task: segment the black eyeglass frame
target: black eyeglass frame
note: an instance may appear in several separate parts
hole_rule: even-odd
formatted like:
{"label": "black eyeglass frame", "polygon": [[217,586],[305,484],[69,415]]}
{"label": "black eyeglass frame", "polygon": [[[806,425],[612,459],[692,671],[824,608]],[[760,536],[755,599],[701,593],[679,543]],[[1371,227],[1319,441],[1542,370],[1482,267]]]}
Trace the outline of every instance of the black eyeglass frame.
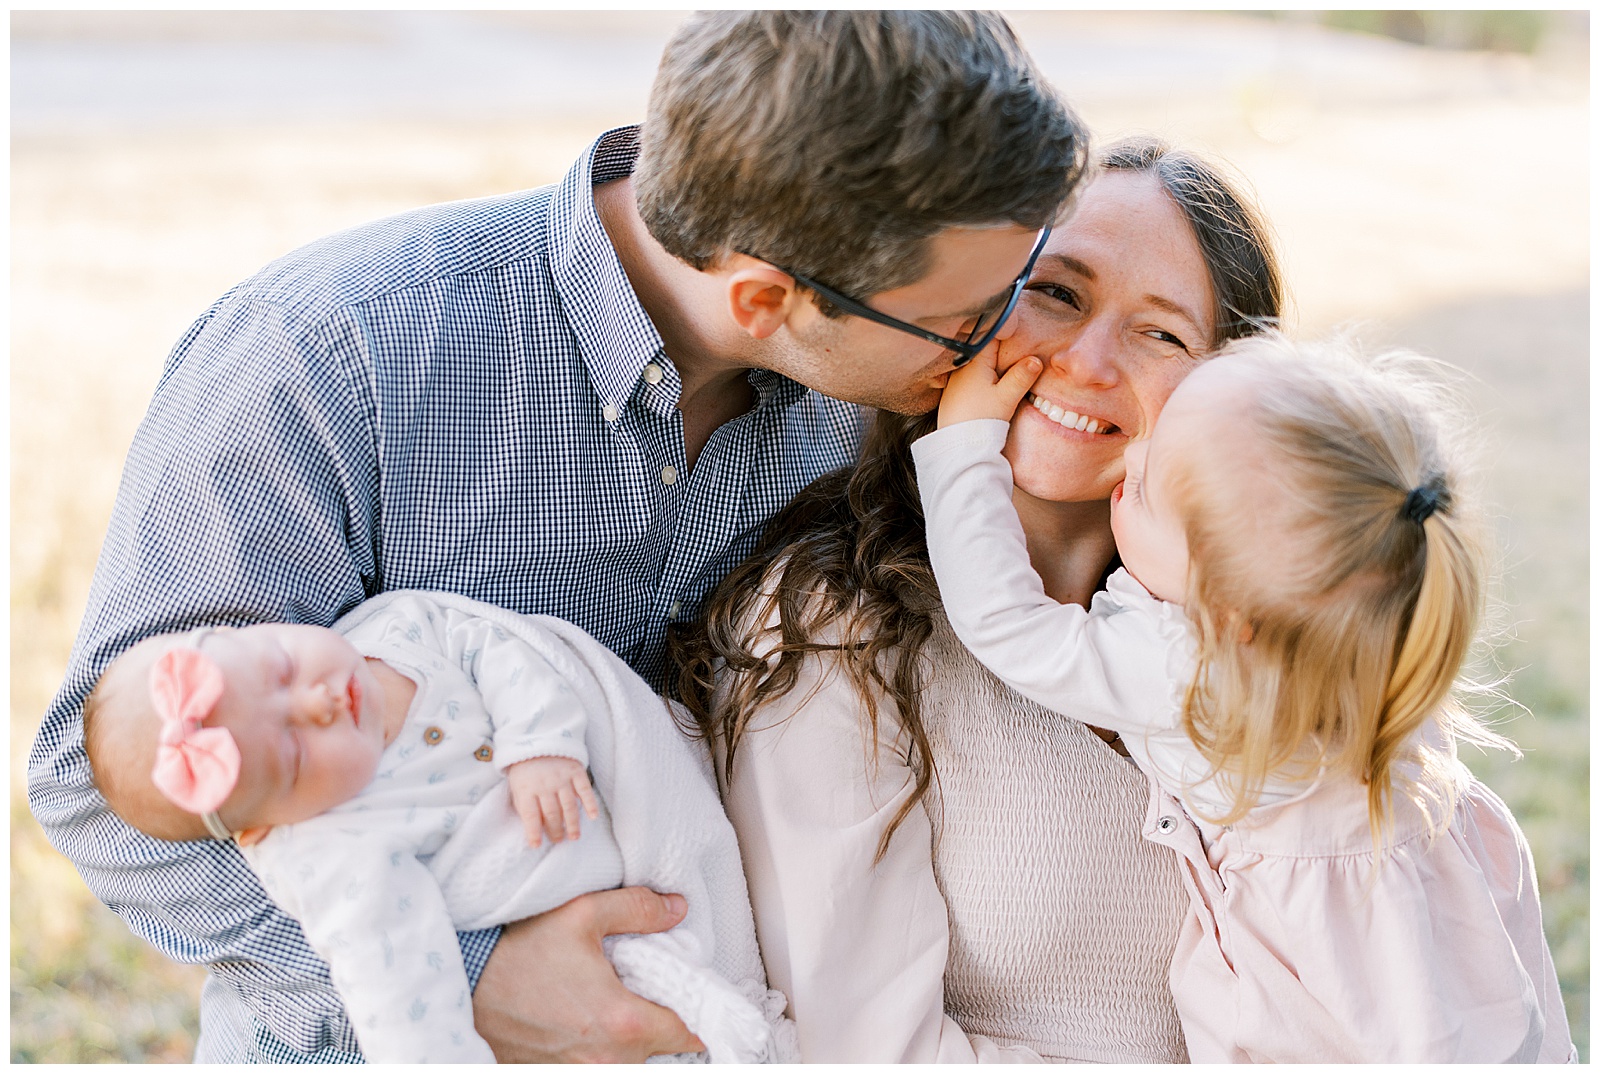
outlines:
{"label": "black eyeglass frame", "polygon": [[769,263],[845,312],[936,344],[955,353],[954,367],[958,368],[966,364],[989,344],[1014,311],[1034,266],[1048,239],[1052,229],[1046,225],[1042,230],[1023,269],[1014,282],[1008,299],[994,324],[985,331],[981,339],[974,338],[982,323],[982,314],[965,340],[955,340],[927,330],[876,310],[817,281],[775,263]]}

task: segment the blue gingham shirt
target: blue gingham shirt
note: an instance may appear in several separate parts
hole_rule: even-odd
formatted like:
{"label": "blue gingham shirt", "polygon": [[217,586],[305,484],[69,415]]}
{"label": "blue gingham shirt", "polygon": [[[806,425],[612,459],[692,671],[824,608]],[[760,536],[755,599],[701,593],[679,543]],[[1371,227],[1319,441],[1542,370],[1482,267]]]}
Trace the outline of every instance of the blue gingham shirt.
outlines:
{"label": "blue gingham shirt", "polygon": [[[591,186],[630,174],[637,155],[637,127],[605,133],[557,186],[417,210],[328,237],[274,262],[215,302],[174,348],[132,446],[66,678],[43,722],[29,758],[29,803],[50,837],[129,927],[177,960],[211,965],[201,1009],[203,1058],[354,1061],[360,1054],[323,962],[307,947],[296,923],[271,904],[233,844],[158,842],[123,825],[93,788],[82,742],[81,703],[108,662],[140,637],[204,623],[299,622],[327,625],[371,595],[391,589],[448,590],[524,612],[557,615],[584,628],[655,684],[666,675],[663,642],[669,620],[692,616],[708,590],[749,551],[765,520],[814,477],[853,461],[860,434],[860,411],[767,371],[751,371],[754,408],[715,431],[690,471],[685,462],[679,376],[620,265],[595,211]],[[499,930],[461,935],[469,973],[475,984]]]}

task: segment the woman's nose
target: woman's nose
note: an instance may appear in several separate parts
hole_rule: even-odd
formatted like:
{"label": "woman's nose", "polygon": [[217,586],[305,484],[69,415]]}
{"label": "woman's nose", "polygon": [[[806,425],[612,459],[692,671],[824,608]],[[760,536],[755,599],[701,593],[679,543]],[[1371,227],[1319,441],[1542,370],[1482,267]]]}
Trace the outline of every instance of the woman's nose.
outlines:
{"label": "woman's nose", "polygon": [[1118,344],[1115,331],[1091,323],[1085,326],[1050,356],[1050,364],[1058,372],[1081,384],[1096,387],[1105,387],[1116,383],[1120,375]]}

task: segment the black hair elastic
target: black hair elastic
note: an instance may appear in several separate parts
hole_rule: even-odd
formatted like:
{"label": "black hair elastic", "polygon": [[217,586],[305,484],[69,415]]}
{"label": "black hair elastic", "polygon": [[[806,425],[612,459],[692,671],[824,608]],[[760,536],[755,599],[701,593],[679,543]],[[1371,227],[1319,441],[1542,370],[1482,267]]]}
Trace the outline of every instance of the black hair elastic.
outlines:
{"label": "black hair elastic", "polygon": [[1440,508],[1448,508],[1450,498],[1444,484],[1444,475],[1435,473],[1422,484],[1409,492],[1401,508],[1401,513],[1416,524],[1421,525]]}

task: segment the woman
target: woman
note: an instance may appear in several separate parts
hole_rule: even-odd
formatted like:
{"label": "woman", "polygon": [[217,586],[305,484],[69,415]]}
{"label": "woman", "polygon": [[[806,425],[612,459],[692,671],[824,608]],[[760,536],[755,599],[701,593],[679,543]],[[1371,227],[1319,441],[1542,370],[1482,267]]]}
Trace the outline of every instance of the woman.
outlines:
{"label": "woman", "polygon": [[[707,605],[704,629],[684,654],[684,694],[717,746],[727,810],[738,832],[770,984],[788,994],[806,1061],[957,1061],[1053,1058],[1093,1061],[1177,1061],[1186,1055],[1165,980],[1184,899],[1173,854],[1143,839],[1150,789],[1109,734],[1054,716],[1003,687],[964,651],[944,620],[929,565],[908,447],[934,420],[880,414],[857,466],[817,481],[774,521],[762,550],[726,580]],[[999,363],[1038,354],[1046,368],[1014,420],[1006,448],[1033,563],[1054,599],[1087,604],[1115,563],[1108,504],[1127,442],[1147,434],[1167,396],[1190,368],[1220,344],[1278,319],[1282,289],[1266,228],[1245,199],[1211,167],[1151,141],[1117,144],[1039,260]]]}

